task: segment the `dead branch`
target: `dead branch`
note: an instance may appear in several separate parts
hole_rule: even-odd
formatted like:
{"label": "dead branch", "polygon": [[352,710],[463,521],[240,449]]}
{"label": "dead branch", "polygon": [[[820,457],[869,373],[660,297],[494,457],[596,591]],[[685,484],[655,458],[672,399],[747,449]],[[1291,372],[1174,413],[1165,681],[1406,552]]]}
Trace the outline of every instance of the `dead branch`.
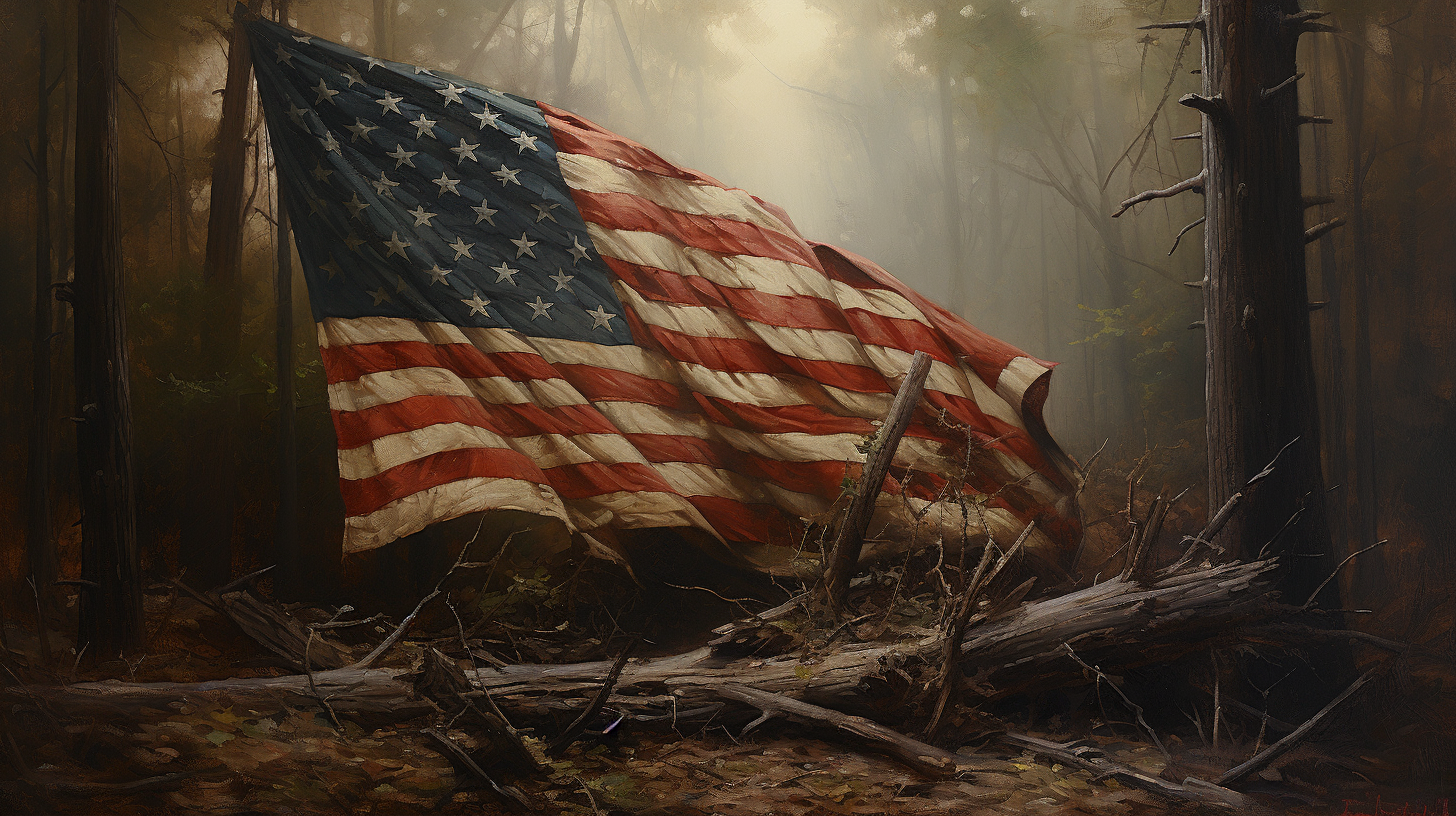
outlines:
{"label": "dead branch", "polygon": [[1191,93],[1185,95],[1178,100],[1179,104],[1199,111],[1213,120],[1222,121],[1227,115],[1226,103],[1221,95],[1206,96]]}
{"label": "dead branch", "polygon": [[1161,741],[1151,727],[1145,720],[1142,707],[1131,700],[1111,678],[1106,675],[1099,666],[1094,666],[1087,663],[1081,658],[1069,644],[1064,643],[1063,648],[1068,656],[1076,662],[1086,671],[1092,673],[1098,683],[1106,682],[1119,696],[1127,707],[1133,712],[1137,723],[1149,737],[1153,743],[1165,757],[1171,756]]}
{"label": "dead branch", "polygon": [[1122,202],[1119,209],[1111,216],[1115,218],[1119,217],[1133,207],[1138,204],[1157,199],[1171,198],[1184,192],[1193,192],[1202,193],[1207,175],[1205,170],[1197,175],[1166,188],[1159,190],[1149,190],[1138,194]]}
{"label": "dead branch", "polygon": [[1206,216],[1200,216],[1199,218],[1182,228],[1175,238],[1173,243],[1167,253],[1170,257],[1175,252],[1184,236],[1193,229],[1206,222]]}
{"label": "dead branch", "polygon": [[1296,85],[1297,81],[1301,79],[1305,76],[1305,72],[1297,72],[1274,86],[1261,89],[1259,93],[1261,101],[1266,101],[1287,90],[1292,90]]}
{"label": "dead branch", "polygon": [[721,697],[758,708],[763,713],[757,722],[781,715],[812,724],[829,726],[865,741],[869,746],[894,758],[928,777],[939,778],[955,773],[964,759],[953,753],[901,734],[865,718],[846,714],[782,695],[735,683],[711,685],[709,690]]}
{"label": "dead branch", "polygon": [[576,740],[586,728],[590,721],[601,711],[612,692],[637,643],[635,639],[628,644],[614,662],[602,683],[601,687],[589,704],[573,722],[555,739],[549,744],[548,749],[552,754],[558,754]]}
{"label": "dead branch", "polygon": [[876,501],[900,441],[920,400],[932,360],[925,352],[917,350],[892,404],[869,449],[856,490],[845,517],[838,530],[826,573],[825,583],[827,599],[836,616],[841,612],[850,582],[857,570],[865,535]]}
{"label": "dead branch", "polygon": [[1266,767],[1274,760],[1286,753],[1308,737],[1317,725],[1327,716],[1378,674],[1380,667],[1375,667],[1367,671],[1343,692],[1307,721],[1283,738],[1248,760],[1225,773],[1218,780],[1219,786],[1232,784]]}
{"label": "dead branch", "polygon": [[1137,27],[1139,30],[1161,30],[1202,28],[1205,24],[1205,18],[1201,15],[1191,19],[1179,21],[1170,21],[1153,23]]}
{"label": "dead branch", "polygon": [[1346,220],[1342,217],[1337,216],[1310,228],[1304,232],[1304,243],[1308,244],[1314,242],[1335,229],[1340,227],[1346,224]]}
{"label": "dead branch", "polygon": [[1322,581],[1310,595],[1304,604],[1300,607],[1300,611],[1307,611],[1312,607],[1317,596],[1338,574],[1345,565],[1357,557],[1388,543],[1388,539],[1382,539],[1374,544],[1352,553],[1344,558],[1324,581]]}
{"label": "dead branch", "polygon": [[521,791],[511,786],[503,786],[497,782],[458,744],[444,732],[435,728],[427,728],[420,732],[434,739],[444,750],[440,752],[454,762],[458,763],[486,784],[498,795],[505,800],[529,810],[534,809],[529,801]]}
{"label": "dead branch", "polygon": [[1241,793],[1191,777],[1187,778],[1181,786],[1148,775],[1107,758],[1101,750],[1091,746],[1069,743],[1063,744],[1015,733],[1006,733],[999,738],[1004,742],[1066,765],[1091,771],[1099,778],[1116,780],[1121,784],[1159,794],[1175,801],[1193,802],[1235,808],[1242,812],[1254,811],[1256,803]]}
{"label": "dead branch", "polygon": [[310,662],[309,651],[316,633],[310,630],[310,636],[303,655],[303,667],[308,679],[310,691],[329,716],[335,728],[342,734],[344,729],[336,713],[326,697],[319,693]]}

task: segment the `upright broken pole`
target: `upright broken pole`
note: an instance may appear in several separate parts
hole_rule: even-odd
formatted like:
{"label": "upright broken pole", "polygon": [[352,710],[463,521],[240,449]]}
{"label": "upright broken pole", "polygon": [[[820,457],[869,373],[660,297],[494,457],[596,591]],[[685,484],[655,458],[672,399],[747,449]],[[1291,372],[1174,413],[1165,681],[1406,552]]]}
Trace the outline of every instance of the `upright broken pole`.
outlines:
{"label": "upright broken pole", "polygon": [[78,11],[78,48],[75,195],[75,270],[73,287],[77,448],[82,529],[82,579],[79,646],[90,646],[90,654],[106,660],[131,649],[142,639],[142,599],[137,584],[138,565],[132,459],[131,417],[123,271],[119,224],[118,184],[116,0],[80,0]]}
{"label": "upright broken pole", "polygon": [[839,526],[826,571],[826,587],[829,604],[836,614],[841,610],[862,551],[865,533],[872,517],[875,504],[899,443],[920,400],[932,360],[924,351],[917,351],[887,415],[874,439],[846,515]]}

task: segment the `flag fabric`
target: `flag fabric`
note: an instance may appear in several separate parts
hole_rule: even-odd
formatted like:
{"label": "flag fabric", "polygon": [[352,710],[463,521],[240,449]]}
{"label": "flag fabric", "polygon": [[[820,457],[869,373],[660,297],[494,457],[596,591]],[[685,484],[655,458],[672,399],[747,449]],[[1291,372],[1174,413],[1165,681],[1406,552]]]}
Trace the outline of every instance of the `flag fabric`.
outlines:
{"label": "flag fabric", "polygon": [[611,549],[623,529],[687,528],[722,553],[770,569],[805,548],[806,531],[828,522],[916,350],[933,357],[925,398],[898,450],[869,534],[882,543],[941,535],[950,545],[988,532],[1005,542],[1036,520],[1027,549],[1052,558],[1072,548],[1081,532],[1064,460],[1040,418],[1051,366],[979,332],[860,256],[802,238],[781,209],[665,159],[574,114],[436,71],[384,61],[267,21],[249,23],[252,53],[272,147],[315,317],[338,441],[340,485],[346,509],[345,552],[373,549],[438,521],[480,511],[511,509],[553,518],[595,547]]}

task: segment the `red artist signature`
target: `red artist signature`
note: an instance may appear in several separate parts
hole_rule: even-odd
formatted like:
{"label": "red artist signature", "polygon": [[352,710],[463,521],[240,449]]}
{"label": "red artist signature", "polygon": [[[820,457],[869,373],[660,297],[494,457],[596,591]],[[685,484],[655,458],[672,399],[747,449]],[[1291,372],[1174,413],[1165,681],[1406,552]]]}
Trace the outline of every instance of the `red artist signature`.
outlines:
{"label": "red artist signature", "polygon": [[1352,800],[1344,800],[1344,809],[1341,816],[1450,816],[1449,807],[1449,800],[1442,799],[1433,804],[1413,805],[1409,803],[1403,803],[1398,806],[1382,802],[1378,795],[1373,803],[1359,802]]}

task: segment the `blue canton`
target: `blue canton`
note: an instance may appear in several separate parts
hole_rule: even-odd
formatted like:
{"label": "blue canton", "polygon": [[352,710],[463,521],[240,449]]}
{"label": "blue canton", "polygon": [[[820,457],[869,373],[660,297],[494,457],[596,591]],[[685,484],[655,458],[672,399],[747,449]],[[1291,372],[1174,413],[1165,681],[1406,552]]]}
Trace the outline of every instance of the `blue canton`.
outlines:
{"label": "blue canton", "polygon": [[544,116],[532,102],[452,76],[374,58],[266,21],[249,23],[254,63],[279,179],[293,218],[294,234],[308,283],[315,319],[379,316],[516,330],[526,335],[613,344],[633,343],[609,271],[597,254],[556,162],[556,149]]}

